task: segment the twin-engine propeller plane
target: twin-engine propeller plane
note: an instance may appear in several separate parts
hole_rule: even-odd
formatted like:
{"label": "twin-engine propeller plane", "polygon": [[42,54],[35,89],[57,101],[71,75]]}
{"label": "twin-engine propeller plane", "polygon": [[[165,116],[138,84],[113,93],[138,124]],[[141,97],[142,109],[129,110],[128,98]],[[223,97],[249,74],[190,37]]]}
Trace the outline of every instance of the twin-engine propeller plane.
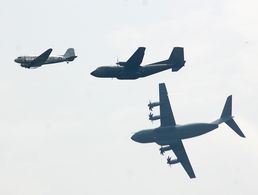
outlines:
{"label": "twin-engine propeller plane", "polygon": [[14,61],[17,63],[21,64],[22,67],[31,69],[33,68],[37,68],[41,66],[46,64],[50,64],[62,62],[66,62],[68,63],[74,60],[77,56],[76,56],[73,48],[68,48],[64,55],[58,56],[50,56],[52,50],[51,48],[47,50],[40,55],[38,56],[21,56],[15,59]]}
{"label": "twin-engine propeller plane", "polygon": [[169,58],[166,60],[161,61],[143,66],[140,66],[142,62],[144,55],[145,51],[145,47],[139,47],[131,57],[125,62],[116,62],[117,66],[102,66],[91,72],[91,75],[102,78],[107,78],[128,79],[126,80],[132,79],[136,79],[148,76],[171,68],[174,73],[183,67],[185,63],[184,56],[184,51],[182,47],[175,47],[172,52]]}
{"label": "twin-engine propeller plane", "polygon": [[223,110],[220,118],[210,123],[196,123],[184,125],[177,125],[171,107],[167,93],[166,87],[164,83],[160,83],[159,86],[159,102],[149,103],[148,106],[150,111],[155,107],[160,106],[160,115],[153,116],[152,112],[149,116],[150,121],[156,120],[160,120],[160,127],[153,129],[148,129],[140,131],[134,134],[131,138],[133,141],[141,143],[152,143],[154,142],[161,146],[160,152],[163,156],[167,150],[172,150],[177,158],[172,160],[169,155],[167,159],[167,164],[171,165],[181,163],[181,164],[187,173],[190,178],[195,178],[195,174],[189,160],[183,144],[182,140],[202,135],[211,131],[217,128],[221,123],[225,123],[241,137],[245,137],[245,136],[236,123],[233,118],[232,113],[232,96],[228,96]]}

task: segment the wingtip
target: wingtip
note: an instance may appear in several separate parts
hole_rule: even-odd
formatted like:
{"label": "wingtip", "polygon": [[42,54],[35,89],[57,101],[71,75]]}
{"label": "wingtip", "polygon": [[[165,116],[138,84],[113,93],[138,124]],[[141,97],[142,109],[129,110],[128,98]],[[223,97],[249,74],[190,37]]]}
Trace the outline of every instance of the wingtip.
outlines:
{"label": "wingtip", "polygon": [[174,49],[184,49],[184,47],[180,47],[176,46],[178,47],[174,47]]}
{"label": "wingtip", "polygon": [[140,47],[137,49],[145,50],[147,48],[145,47]]}

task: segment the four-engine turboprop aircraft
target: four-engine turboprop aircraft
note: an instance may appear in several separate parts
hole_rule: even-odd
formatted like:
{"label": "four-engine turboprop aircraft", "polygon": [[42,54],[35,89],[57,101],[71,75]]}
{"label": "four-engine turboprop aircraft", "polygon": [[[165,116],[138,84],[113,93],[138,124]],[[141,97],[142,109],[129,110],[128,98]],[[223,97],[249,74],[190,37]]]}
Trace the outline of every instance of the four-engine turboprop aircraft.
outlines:
{"label": "four-engine turboprop aircraft", "polygon": [[171,150],[173,151],[177,158],[173,160],[169,156],[167,159],[167,164],[172,165],[172,164],[181,163],[181,164],[187,173],[190,178],[195,178],[195,175],[193,169],[189,160],[182,141],[184,139],[190,138],[202,135],[211,131],[217,128],[220,124],[224,122],[240,136],[245,138],[245,136],[236,123],[233,119],[232,112],[232,96],[228,96],[223,110],[220,118],[210,123],[196,123],[184,125],[180,125],[176,124],[171,107],[167,93],[166,87],[164,83],[160,83],[159,86],[159,102],[149,103],[148,106],[151,111],[153,107],[160,106],[160,115],[156,116],[152,114],[148,115],[150,120],[160,120],[160,127],[153,129],[143,130],[136,133],[130,138],[136,142],[143,143],[152,143],[154,142],[161,146],[160,153],[163,155],[166,151]]}
{"label": "four-engine turboprop aircraft", "polygon": [[22,67],[29,68],[37,68],[45,64],[50,64],[62,62],[65,62],[69,63],[69,62],[74,60],[77,56],[76,56],[73,48],[68,48],[64,55],[58,56],[50,56],[52,49],[51,48],[47,50],[40,55],[38,56],[21,56],[15,59],[14,61],[17,63],[21,64]]}
{"label": "four-engine turboprop aircraft", "polygon": [[144,57],[145,47],[139,47],[131,57],[125,62],[117,62],[117,66],[103,66],[98,68],[92,72],[91,73],[93,76],[102,78],[106,78],[129,79],[136,79],[148,76],[168,69],[172,69],[173,72],[177,71],[183,67],[185,63],[184,56],[184,51],[182,47],[175,47],[172,52],[168,60],[161,61],[147,65],[143,66],[140,66]]}

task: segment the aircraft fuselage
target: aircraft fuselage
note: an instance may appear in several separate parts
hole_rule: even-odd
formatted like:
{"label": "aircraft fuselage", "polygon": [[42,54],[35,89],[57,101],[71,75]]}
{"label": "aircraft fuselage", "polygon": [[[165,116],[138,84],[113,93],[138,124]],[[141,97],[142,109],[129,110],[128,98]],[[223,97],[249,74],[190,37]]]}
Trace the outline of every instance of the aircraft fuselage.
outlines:
{"label": "aircraft fuselage", "polygon": [[[40,66],[46,64],[50,64],[62,62],[66,62],[73,61],[75,57],[67,58],[63,56],[50,56],[45,62],[37,66]],[[22,67],[26,67],[30,68],[29,66],[32,61],[38,57],[36,56],[21,56],[17,58],[16,57],[15,62],[21,64]]]}
{"label": "aircraft fuselage", "polygon": [[135,69],[131,69],[121,66],[103,66],[98,68],[91,73],[92,76],[103,78],[109,78],[126,79],[136,79],[144,77],[163,71],[171,68],[171,65],[165,64],[154,64],[152,65],[140,66],[139,68]]}
{"label": "aircraft fuselage", "polygon": [[208,123],[193,123],[195,124],[179,125],[173,126],[161,127],[153,129],[145,130],[140,131],[134,134],[131,138],[133,140],[140,143],[152,143],[154,142],[162,146],[163,145],[169,145],[173,143],[173,140],[178,140],[191,138],[199,136],[209,132],[217,128],[218,128],[218,124]]}

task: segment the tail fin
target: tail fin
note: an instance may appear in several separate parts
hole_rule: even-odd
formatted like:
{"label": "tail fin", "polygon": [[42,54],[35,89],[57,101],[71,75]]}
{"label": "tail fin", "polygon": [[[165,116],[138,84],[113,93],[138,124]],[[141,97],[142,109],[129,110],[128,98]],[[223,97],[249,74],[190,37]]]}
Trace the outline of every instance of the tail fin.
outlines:
{"label": "tail fin", "polygon": [[183,67],[185,63],[184,56],[184,48],[180,47],[174,47],[170,56],[168,60],[168,63],[172,65],[172,70],[173,72],[177,71]]}
{"label": "tail fin", "polygon": [[68,61],[73,61],[77,56],[76,57],[75,52],[73,48],[68,48],[64,55],[63,55],[66,59]]}
{"label": "tail fin", "polygon": [[228,97],[225,104],[220,118],[222,119],[231,118],[232,118],[232,95],[228,96]]}
{"label": "tail fin", "polygon": [[242,137],[246,137],[245,136],[234,120],[232,114],[232,95],[229,95],[227,99],[223,109],[222,113],[220,117],[221,118],[217,120],[212,123],[219,124],[220,124],[224,122],[233,130],[240,136]]}

